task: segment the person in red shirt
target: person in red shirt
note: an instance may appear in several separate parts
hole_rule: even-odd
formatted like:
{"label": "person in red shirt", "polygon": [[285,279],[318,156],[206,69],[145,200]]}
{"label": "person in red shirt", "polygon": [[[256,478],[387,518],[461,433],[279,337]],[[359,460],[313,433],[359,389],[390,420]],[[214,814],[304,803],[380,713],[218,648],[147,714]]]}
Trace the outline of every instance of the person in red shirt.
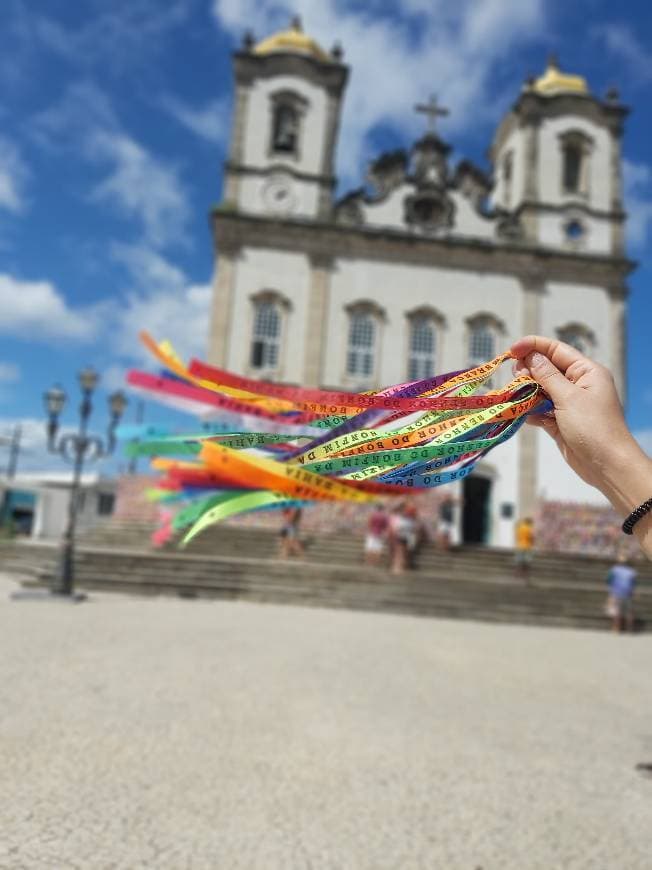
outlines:
{"label": "person in red shirt", "polygon": [[367,526],[367,533],[365,539],[365,563],[369,565],[379,565],[385,550],[385,545],[388,528],[388,518],[386,509],[383,504],[378,504],[370,514]]}

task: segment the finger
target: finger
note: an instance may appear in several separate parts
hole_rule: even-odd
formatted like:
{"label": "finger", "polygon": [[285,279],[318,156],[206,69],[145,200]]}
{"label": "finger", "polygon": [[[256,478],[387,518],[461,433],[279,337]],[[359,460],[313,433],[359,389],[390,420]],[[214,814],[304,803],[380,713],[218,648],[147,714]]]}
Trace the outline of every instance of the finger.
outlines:
{"label": "finger", "polygon": [[524,375],[529,375],[529,371],[520,359],[515,359],[512,365],[512,371],[515,378],[520,377]]}
{"label": "finger", "polygon": [[543,430],[559,445],[559,441],[560,435],[557,423],[554,417],[545,415],[528,415],[526,419],[526,424]]}
{"label": "finger", "polygon": [[533,352],[538,352],[551,360],[558,370],[565,374],[568,367],[574,363],[586,361],[591,362],[575,348],[561,341],[535,335],[530,335],[516,341],[510,349],[510,354],[520,360]]}
{"label": "finger", "polygon": [[575,387],[548,358],[536,350],[525,357],[524,361],[528,368],[531,375],[547,393],[557,408],[572,396]]}

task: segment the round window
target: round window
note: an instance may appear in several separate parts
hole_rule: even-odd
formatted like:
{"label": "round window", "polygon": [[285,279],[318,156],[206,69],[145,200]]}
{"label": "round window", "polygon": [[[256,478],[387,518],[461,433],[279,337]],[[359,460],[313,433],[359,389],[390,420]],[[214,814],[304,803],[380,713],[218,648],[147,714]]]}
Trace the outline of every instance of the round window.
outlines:
{"label": "round window", "polygon": [[572,220],[567,223],[566,224],[564,229],[566,238],[571,241],[578,241],[584,234],[584,228],[580,221],[576,220]]}

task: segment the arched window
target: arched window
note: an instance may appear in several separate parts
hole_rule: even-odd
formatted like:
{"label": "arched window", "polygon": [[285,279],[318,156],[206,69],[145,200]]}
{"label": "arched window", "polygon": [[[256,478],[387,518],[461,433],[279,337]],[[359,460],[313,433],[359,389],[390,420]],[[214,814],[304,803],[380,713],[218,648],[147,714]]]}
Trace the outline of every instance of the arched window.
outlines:
{"label": "arched window", "polygon": [[298,125],[298,114],[295,108],[287,104],[282,103],[276,106],[274,114],[273,131],[273,140],[272,149],[274,152],[293,153],[297,150]]}
{"label": "arched window", "polygon": [[289,155],[295,157],[299,157],[299,144],[302,115],[306,112],[308,105],[307,101],[299,94],[290,90],[280,90],[271,95],[271,130],[269,150],[270,154]]}
{"label": "arched window", "polygon": [[351,376],[371,377],[374,373],[375,362],[376,326],[372,313],[360,311],[351,314],[349,325],[349,333],[347,357],[347,374]]}
{"label": "arched window", "polygon": [[572,193],[579,192],[580,188],[582,161],[582,151],[576,144],[566,144],[563,149],[563,187],[565,192]]}
{"label": "arched window", "polygon": [[505,156],[503,160],[503,204],[506,209],[511,208],[512,194],[513,166],[513,152],[509,151]]}
{"label": "arched window", "polygon": [[506,331],[503,323],[490,314],[479,314],[467,320],[468,334],[467,359],[469,366],[474,367],[493,359],[497,353],[498,337]]}
{"label": "arched window", "polygon": [[376,374],[380,326],[383,315],[382,310],[372,302],[361,302],[349,307],[348,312],[349,317],[346,362],[346,377],[362,383],[374,381]]}
{"label": "arched window", "polygon": [[268,375],[277,374],[280,368],[283,327],[283,318],[289,304],[281,295],[273,291],[263,291],[252,298],[254,308],[253,313],[252,330],[249,359],[250,368],[259,374],[264,373]]}
{"label": "arched window", "polygon": [[407,376],[409,380],[420,380],[431,377],[435,374],[437,367],[438,332],[443,323],[443,318],[439,313],[428,307],[415,310],[408,314],[409,325],[408,346],[408,367]]}
{"label": "arched window", "polygon": [[434,325],[431,321],[413,321],[411,326],[410,345],[409,368],[408,375],[410,380],[420,380],[433,376],[435,368],[435,357],[436,337]]}
{"label": "arched window", "polygon": [[588,181],[589,177],[588,164],[591,147],[591,141],[582,131],[570,131],[563,134],[560,138],[562,160],[561,175],[561,185],[563,194],[578,194],[584,196],[588,195]]}
{"label": "arched window", "polygon": [[579,323],[570,323],[558,329],[557,330],[557,335],[560,340],[570,345],[585,355],[592,355],[595,347],[595,337],[592,331],[587,327]]}
{"label": "arched window", "polygon": [[482,322],[474,325],[471,329],[469,337],[469,349],[468,354],[470,363],[476,365],[489,360],[495,356],[495,336],[493,331],[488,323]]}

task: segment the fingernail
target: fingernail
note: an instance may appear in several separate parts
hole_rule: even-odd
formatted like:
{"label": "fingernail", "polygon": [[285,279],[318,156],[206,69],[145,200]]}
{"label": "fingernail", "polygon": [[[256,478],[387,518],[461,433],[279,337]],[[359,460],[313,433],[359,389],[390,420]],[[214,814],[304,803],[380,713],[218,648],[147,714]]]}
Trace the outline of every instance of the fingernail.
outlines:
{"label": "fingernail", "polygon": [[530,368],[534,368],[542,366],[548,360],[545,356],[538,352],[532,352],[526,359],[526,363]]}

